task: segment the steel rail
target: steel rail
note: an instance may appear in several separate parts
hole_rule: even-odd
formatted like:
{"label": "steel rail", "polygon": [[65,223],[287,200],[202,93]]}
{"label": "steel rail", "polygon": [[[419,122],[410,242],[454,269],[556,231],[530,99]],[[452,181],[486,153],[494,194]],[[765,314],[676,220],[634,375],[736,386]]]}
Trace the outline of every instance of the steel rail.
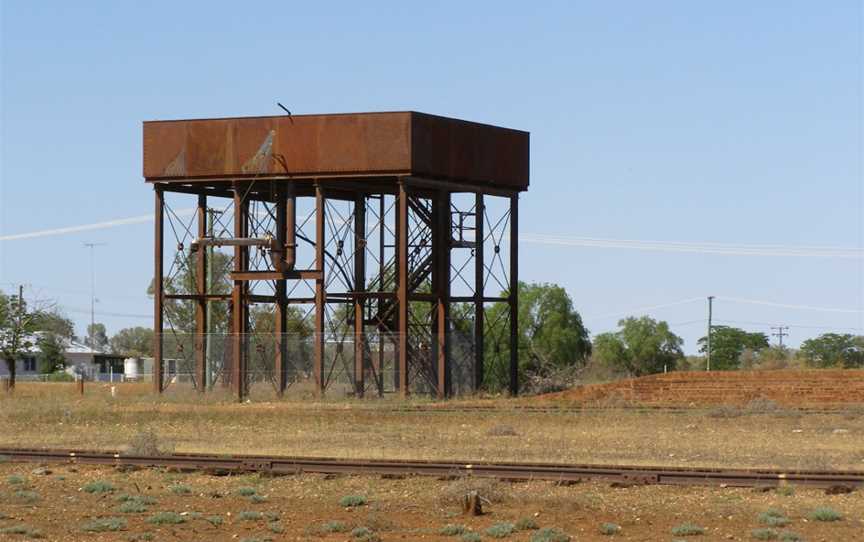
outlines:
{"label": "steel rail", "polygon": [[101,465],[175,468],[180,470],[214,472],[262,472],[274,474],[291,475],[306,473],[403,476],[422,475],[447,479],[471,476],[503,479],[513,481],[543,480],[566,483],[587,480],[599,480],[637,485],[648,484],[749,487],[774,487],[788,484],[815,487],[845,486],[850,487],[864,487],[864,471],[839,471],[699,468],[654,466],[584,465],[545,463],[508,463],[452,461],[384,460],[244,455],[221,455],[182,453],[158,456],[135,455],[116,451],[0,448],[0,457],[12,462],[65,463],[88,465]]}

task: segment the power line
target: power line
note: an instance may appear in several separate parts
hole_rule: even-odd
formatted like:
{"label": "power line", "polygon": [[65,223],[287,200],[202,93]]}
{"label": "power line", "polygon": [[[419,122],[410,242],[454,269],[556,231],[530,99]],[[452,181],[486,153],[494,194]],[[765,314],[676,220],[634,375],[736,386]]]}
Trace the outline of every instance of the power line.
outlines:
{"label": "power line", "polygon": [[776,329],[777,331],[772,333],[772,336],[778,337],[779,342],[779,346],[782,350],[783,346],[783,337],[790,335],[783,330],[789,330],[789,326],[774,326],[770,329],[774,330]]}

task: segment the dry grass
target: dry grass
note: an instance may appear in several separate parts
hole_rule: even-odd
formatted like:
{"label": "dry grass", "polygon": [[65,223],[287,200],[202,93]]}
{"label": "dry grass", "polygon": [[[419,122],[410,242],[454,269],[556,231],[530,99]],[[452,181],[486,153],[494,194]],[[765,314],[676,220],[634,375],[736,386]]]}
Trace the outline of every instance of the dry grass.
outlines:
{"label": "dry grass", "polygon": [[[613,408],[577,412],[535,413],[506,409],[512,402],[497,400],[502,410],[489,412],[395,411],[393,400],[307,402],[287,401],[232,403],[216,393],[201,397],[190,390],[173,389],[160,399],[148,394],[149,386],[141,384],[119,385],[119,398],[111,399],[108,386],[90,385],[85,396],[79,398],[69,384],[21,384],[13,397],[0,396],[0,446],[34,446],[162,451],[165,447],[180,452],[249,453],[345,457],[537,461],[601,463],[771,467],[809,469],[829,468],[864,469],[864,417],[845,413],[823,414],[800,412],[790,417],[785,410],[751,408],[733,417],[710,417],[708,408],[682,412],[645,412]],[[489,438],[503,427],[514,430],[516,437]]]}

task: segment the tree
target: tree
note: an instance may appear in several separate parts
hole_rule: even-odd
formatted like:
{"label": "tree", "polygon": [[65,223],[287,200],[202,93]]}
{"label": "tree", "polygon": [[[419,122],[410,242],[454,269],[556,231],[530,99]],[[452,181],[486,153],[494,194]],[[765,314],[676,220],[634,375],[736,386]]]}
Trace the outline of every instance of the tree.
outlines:
{"label": "tree", "polygon": [[64,354],[65,348],[65,342],[63,338],[54,332],[42,332],[36,342],[39,349],[39,353],[37,357],[40,373],[45,374],[53,373],[65,369],[66,361]]}
{"label": "tree", "polygon": [[[712,326],[711,333],[711,368],[715,370],[731,370],[741,368],[741,357],[747,350],[756,353],[769,346],[769,340],[767,335],[758,332],[750,333],[738,328],[727,326]],[[703,337],[698,340],[699,352],[703,354],[707,353],[707,337]]]}
{"label": "tree", "polygon": [[665,367],[675,367],[678,361],[683,358],[682,339],[670,331],[668,324],[663,321],[658,322],[646,316],[638,318],[629,317],[618,322],[620,331],[603,333],[595,338],[593,348],[594,356],[602,363],[613,368],[619,369],[636,376],[662,372]]}
{"label": "tree", "polygon": [[[588,332],[566,291],[558,285],[546,283],[527,284],[520,281],[518,296],[518,361],[520,373],[538,373],[583,365],[590,354],[592,348]],[[484,361],[486,365],[487,385],[490,389],[502,389],[506,387],[509,376],[508,371],[504,370],[509,362],[509,333],[506,329],[508,304],[497,303],[486,309],[485,322],[485,344]],[[510,292],[504,291],[500,297],[507,297]]]}
{"label": "tree", "polygon": [[115,354],[133,357],[147,357],[152,356],[154,334],[152,329],[146,327],[136,326],[138,327],[124,328],[117,332],[109,341],[111,352]]}
{"label": "tree", "polygon": [[62,340],[71,341],[75,339],[74,328],[74,324],[72,320],[67,317],[60,310],[54,309],[41,314],[38,324],[38,330],[44,332],[51,333]]}
{"label": "tree", "polygon": [[87,335],[84,340],[84,343],[93,350],[100,352],[104,351],[108,345],[108,339],[105,326],[101,323],[87,325]]}
{"label": "tree", "polygon": [[38,328],[38,324],[42,315],[42,311],[35,309],[30,309],[25,302],[17,297],[10,297],[0,292],[0,354],[7,365],[9,376],[9,386],[10,390],[14,389],[16,376],[16,364],[21,355],[33,346],[33,337]]}
{"label": "tree", "polygon": [[802,343],[799,353],[810,366],[822,368],[837,367],[851,368],[864,367],[864,337],[847,334],[825,333],[816,338],[807,340]]}

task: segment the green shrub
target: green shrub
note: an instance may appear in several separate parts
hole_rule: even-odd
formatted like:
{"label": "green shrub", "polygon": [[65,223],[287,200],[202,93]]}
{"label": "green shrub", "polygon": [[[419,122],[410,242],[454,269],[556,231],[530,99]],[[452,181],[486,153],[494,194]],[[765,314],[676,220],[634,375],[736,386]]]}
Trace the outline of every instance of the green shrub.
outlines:
{"label": "green shrub", "polygon": [[814,509],[809,516],[813,521],[828,522],[839,521],[843,517],[841,513],[829,507],[819,507]]}
{"label": "green shrub", "polygon": [[493,538],[504,538],[512,534],[515,530],[514,524],[510,523],[498,523],[489,527],[485,530],[485,534]]}
{"label": "green shrub", "polygon": [[23,535],[25,538],[38,539],[44,538],[43,534],[39,530],[23,524],[4,528],[0,528],[0,534],[10,534]]}
{"label": "green shrub", "polygon": [[23,484],[27,481],[26,480],[23,476],[17,475],[11,475],[7,477],[7,483],[11,485],[18,485]]}
{"label": "green shrub", "polygon": [[273,522],[269,522],[267,526],[270,531],[277,534],[282,534],[285,530],[281,523],[277,521]]}
{"label": "green shrub", "polygon": [[250,497],[256,494],[257,492],[256,488],[250,487],[242,487],[237,489],[237,493],[241,496],[246,497]]}
{"label": "green shrub", "polygon": [[779,534],[781,542],[803,542],[805,539],[798,534],[794,532],[790,531],[783,531]]}
{"label": "green shrub", "polygon": [[781,527],[786,525],[790,522],[781,511],[774,509],[770,509],[758,515],[758,521],[762,524],[771,527]]}
{"label": "green shrub", "polygon": [[124,518],[113,517],[111,518],[104,518],[96,519],[86,523],[82,526],[82,530],[88,532],[103,532],[124,530],[128,524]]}
{"label": "green shrub", "polygon": [[341,498],[339,502],[340,506],[345,507],[355,507],[364,505],[368,502],[365,496],[359,495],[346,495]]}
{"label": "green shrub", "polygon": [[609,536],[615,535],[621,530],[620,526],[614,523],[602,523],[599,529],[601,534]]}
{"label": "green shrub", "polygon": [[154,497],[146,495],[131,495],[124,493],[116,495],[115,500],[122,503],[129,502],[136,502],[147,505],[155,504],[157,501]]}
{"label": "green shrub", "polygon": [[280,514],[277,512],[267,511],[269,512],[264,512],[264,516],[268,521],[275,522],[280,520]]}
{"label": "green shrub", "polygon": [[754,539],[761,540],[776,540],[778,537],[778,533],[776,530],[768,528],[760,528],[751,531],[751,535]]}
{"label": "green shrub", "polygon": [[253,511],[241,511],[238,515],[238,519],[244,521],[254,521],[259,520],[263,518],[263,514],[261,512]]}
{"label": "green shrub", "polygon": [[522,518],[515,523],[515,529],[520,531],[531,530],[535,530],[539,529],[538,523],[532,518]]}
{"label": "green shrub", "polygon": [[88,493],[95,494],[107,493],[115,491],[115,487],[108,482],[102,481],[100,480],[98,481],[91,482],[83,486],[82,490]]}
{"label": "green shrub", "polygon": [[204,519],[212,525],[215,526],[223,525],[224,519],[220,516],[212,515],[214,516],[209,516]]}
{"label": "green shrub", "polygon": [[351,535],[353,538],[359,542],[379,542],[381,538],[370,529],[366,527],[361,526],[356,528],[352,530]]}
{"label": "green shrub", "polygon": [[693,536],[700,535],[704,534],[705,530],[704,528],[691,523],[685,523],[675,527],[671,530],[672,534],[676,536]]}
{"label": "green shrub", "polygon": [[151,524],[162,525],[173,525],[185,523],[187,518],[175,512],[160,512],[147,519],[147,522]]}
{"label": "green shrub", "polygon": [[124,502],[119,506],[118,511],[122,513],[132,514],[135,513],[142,513],[147,511],[147,506],[143,503],[139,501],[135,500],[129,500]]}
{"label": "green shrub", "polygon": [[795,491],[794,487],[790,485],[785,485],[781,486],[778,486],[775,490],[776,493],[783,496],[790,496],[794,495]]}
{"label": "green shrub", "polygon": [[463,525],[452,524],[448,524],[441,528],[439,532],[441,535],[448,536],[455,536],[464,534],[468,529]]}
{"label": "green shrub", "polygon": [[169,486],[169,490],[176,495],[187,495],[192,492],[191,488],[186,485],[178,484]]}
{"label": "green shrub", "polygon": [[479,534],[472,532],[468,532],[461,535],[461,542],[481,542],[481,537]]}
{"label": "green shrub", "polygon": [[34,491],[30,490],[18,490],[14,492],[14,496],[17,500],[26,504],[32,504],[39,501],[40,497],[38,493]]}
{"label": "green shrub", "polygon": [[557,529],[551,528],[544,528],[534,532],[530,538],[530,542],[570,542],[570,536]]}
{"label": "green shrub", "polygon": [[141,542],[150,541],[154,540],[154,536],[149,533],[140,533],[136,534],[131,534],[126,537],[127,542]]}
{"label": "green shrub", "polygon": [[324,523],[321,528],[322,531],[328,533],[342,533],[348,531],[348,526],[343,522],[337,520],[333,520]]}
{"label": "green shrub", "polygon": [[266,496],[255,494],[257,495],[252,495],[249,500],[253,503],[256,504],[267,502],[268,498]]}

